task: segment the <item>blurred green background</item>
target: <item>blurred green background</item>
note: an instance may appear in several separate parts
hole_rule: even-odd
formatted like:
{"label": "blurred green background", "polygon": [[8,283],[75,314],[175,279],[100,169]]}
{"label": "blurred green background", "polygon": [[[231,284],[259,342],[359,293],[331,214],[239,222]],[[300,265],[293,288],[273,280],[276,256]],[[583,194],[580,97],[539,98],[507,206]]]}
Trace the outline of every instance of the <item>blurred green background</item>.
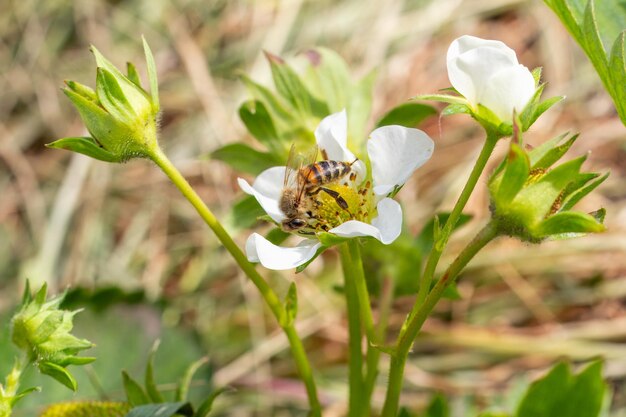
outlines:
{"label": "blurred green background", "polygon": [[[606,373],[615,388],[615,416],[626,403],[621,387],[626,373],[626,245],[626,133],[592,66],[550,10],[540,1],[497,0],[273,1],[119,1],[3,0],[0,5],[0,273],[0,375],[10,367],[13,357],[8,338],[8,320],[28,276],[36,287],[45,280],[54,291],[77,287],[85,289],[71,294],[71,306],[87,308],[77,318],[76,334],[96,342],[97,363],[75,371],[80,385],[77,395],[31,374],[33,382],[45,390],[21,404],[17,416],[32,416],[45,404],[62,399],[122,397],[120,368],[140,376],[152,341],[163,340],[157,358],[157,378],[166,388],[178,379],[188,363],[206,354],[211,362],[196,379],[195,396],[207,392],[211,385],[232,385],[238,392],[220,398],[215,414],[233,416],[302,415],[306,404],[285,340],[257,294],[186,201],[159,171],[143,160],[114,166],[69,153],[47,149],[42,145],[57,138],[84,134],[81,121],[59,89],[66,77],[93,86],[96,68],[88,47],[92,43],[119,67],[129,60],[145,70],[140,35],[146,36],[155,55],[160,81],[162,113],[160,143],[203,198],[243,243],[248,234],[231,214],[232,205],[243,195],[236,185],[237,173],[205,155],[231,141],[249,141],[236,110],[248,96],[237,75],[243,72],[269,87],[272,79],[262,50],[290,58],[316,45],[335,49],[349,64],[355,79],[377,70],[371,122],[410,97],[448,87],[444,56],[450,41],[465,33],[506,42],[528,68],[543,66],[543,80],[548,82],[545,96],[566,95],[567,99],[543,115],[524,138],[533,145],[569,130],[582,133],[570,154],[590,153],[587,171],[611,171],[611,176],[579,209],[607,208],[608,233],[533,247],[504,238],[490,245],[470,264],[458,287],[462,300],[443,302],[427,324],[407,367],[405,404],[420,409],[435,390],[450,395],[459,416],[472,405],[493,401],[564,356],[578,361],[598,356],[606,357]],[[347,335],[342,298],[332,289],[340,283],[335,252],[328,251],[302,274],[266,272],[279,294],[284,294],[291,279],[297,280],[301,309],[297,324],[315,367],[327,417],[345,412]],[[432,117],[420,126],[437,142],[434,156],[400,192],[408,233],[416,234],[433,213],[451,209],[483,139],[480,128],[462,115],[443,119]],[[454,236],[449,253],[459,250],[488,216],[484,179],[465,210],[474,218]],[[411,306],[412,296],[397,299],[391,318],[392,338]],[[385,383],[382,377],[374,401],[381,402]],[[505,143],[495,151],[504,156]]]}

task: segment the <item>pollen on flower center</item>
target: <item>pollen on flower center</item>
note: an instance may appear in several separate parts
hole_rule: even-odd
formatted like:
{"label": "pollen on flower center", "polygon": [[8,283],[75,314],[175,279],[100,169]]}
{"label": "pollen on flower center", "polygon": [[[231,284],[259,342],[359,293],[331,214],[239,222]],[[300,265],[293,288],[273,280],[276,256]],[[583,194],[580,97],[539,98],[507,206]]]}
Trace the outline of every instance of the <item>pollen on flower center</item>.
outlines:
{"label": "pollen on flower center", "polygon": [[[356,220],[368,223],[376,216],[376,209],[370,183],[369,181],[359,186],[352,184],[345,184],[337,183],[324,185],[325,188],[335,192],[339,195],[335,197],[329,193],[322,190],[316,195],[312,197],[315,202],[315,221],[311,226],[317,231],[322,231],[329,230],[340,225],[345,222],[351,220]],[[340,206],[344,201],[347,208]]]}

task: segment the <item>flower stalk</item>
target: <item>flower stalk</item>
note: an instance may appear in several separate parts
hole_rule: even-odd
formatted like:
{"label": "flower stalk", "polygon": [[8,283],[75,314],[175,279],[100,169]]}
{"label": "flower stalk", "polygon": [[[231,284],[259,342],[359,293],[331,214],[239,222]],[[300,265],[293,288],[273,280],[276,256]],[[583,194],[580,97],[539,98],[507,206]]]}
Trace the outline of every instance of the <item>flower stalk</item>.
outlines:
{"label": "flower stalk", "polygon": [[196,210],[200,216],[211,229],[242,270],[251,280],[258,290],[275,317],[280,324],[288,339],[294,360],[299,374],[305,385],[311,410],[311,415],[316,416],[321,415],[321,406],[318,399],[316,386],[310,364],[305,352],[302,342],[297,333],[292,321],[283,319],[286,314],[285,309],[276,294],[261,275],[256,270],[254,265],[250,263],[231,237],[200,197],[162,151],[158,148],[148,156],[167,176]]}
{"label": "flower stalk", "polygon": [[407,357],[414,340],[431,312],[443,295],[446,288],[455,281],[461,271],[467,264],[485,245],[498,236],[498,230],[491,221],[482,229],[449,266],[425,299],[423,303],[415,313],[409,317],[397,342],[394,354],[392,355],[388,383],[387,392],[382,414],[383,417],[396,417],[398,408],[400,395],[402,388],[404,370]]}

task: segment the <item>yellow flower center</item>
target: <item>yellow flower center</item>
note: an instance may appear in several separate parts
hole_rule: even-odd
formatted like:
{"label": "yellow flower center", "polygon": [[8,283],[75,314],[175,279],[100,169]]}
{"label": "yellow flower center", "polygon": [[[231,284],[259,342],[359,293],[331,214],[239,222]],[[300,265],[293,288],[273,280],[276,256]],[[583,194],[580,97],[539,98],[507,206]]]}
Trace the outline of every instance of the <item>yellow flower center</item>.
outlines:
{"label": "yellow flower center", "polygon": [[[359,186],[352,183],[345,184],[337,183],[326,184],[322,187],[329,190],[331,193],[321,190],[315,195],[311,197],[313,201],[313,206],[314,220],[311,224],[312,228],[317,232],[326,231],[338,226],[347,221],[352,220],[358,220],[367,223],[371,223],[371,219],[375,218],[377,214],[370,181],[367,181]],[[337,196],[333,195],[333,191],[337,193]]]}

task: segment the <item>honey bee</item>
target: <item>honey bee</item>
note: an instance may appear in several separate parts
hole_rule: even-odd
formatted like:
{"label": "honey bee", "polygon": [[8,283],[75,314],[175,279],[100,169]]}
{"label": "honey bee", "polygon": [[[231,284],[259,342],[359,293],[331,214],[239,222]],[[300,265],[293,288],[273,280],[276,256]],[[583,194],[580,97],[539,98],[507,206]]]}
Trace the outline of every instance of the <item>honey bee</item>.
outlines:
{"label": "honey bee", "polygon": [[318,148],[316,147],[306,154],[297,155],[293,144],[289,154],[281,197],[279,201],[279,208],[286,217],[281,223],[283,231],[290,232],[299,231],[308,226],[311,219],[315,219],[315,210],[317,201],[313,197],[319,193],[324,192],[333,198],[339,207],[348,211],[348,205],[344,198],[337,192],[324,186],[340,181],[349,174],[355,161],[351,162],[328,160],[316,161]]}

